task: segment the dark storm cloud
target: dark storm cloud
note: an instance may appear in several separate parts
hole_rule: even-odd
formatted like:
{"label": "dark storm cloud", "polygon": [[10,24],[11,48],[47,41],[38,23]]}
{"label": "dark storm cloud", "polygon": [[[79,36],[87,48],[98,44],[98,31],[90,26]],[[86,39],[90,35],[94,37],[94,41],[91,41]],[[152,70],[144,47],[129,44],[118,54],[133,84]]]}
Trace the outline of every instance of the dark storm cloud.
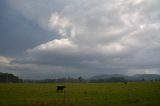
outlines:
{"label": "dark storm cloud", "polygon": [[23,54],[26,49],[31,48],[37,45],[45,42],[49,40],[54,38],[54,35],[56,38],[56,34],[48,32],[40,27],[37,23],[30,20],[29,20],[16,10],[8,5],[4,0],[0,1],[0,39],[0,53],[1,55],[10,56],[17,56]]}

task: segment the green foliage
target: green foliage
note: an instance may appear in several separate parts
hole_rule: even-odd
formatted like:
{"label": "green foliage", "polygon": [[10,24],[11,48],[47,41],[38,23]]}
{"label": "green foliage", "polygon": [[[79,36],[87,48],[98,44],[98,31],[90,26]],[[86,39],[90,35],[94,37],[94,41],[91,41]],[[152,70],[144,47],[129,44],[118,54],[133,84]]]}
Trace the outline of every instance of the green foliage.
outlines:
{"label": "green foliage", "polygon": [[6,82],[4,83],[13,82],[21,82],[23,81],[16,76],[12,74],[6,73],[1,73],[0,71],[0,82]]}
{"label": "green foliage", "polygon": [[[160,82],[134,82],[126,84],[122,83],[73,83],[45,84],[29,84],[25,83],[13,84],[0,84],[0,106],[160,106]],[[56,90],[56,86],[58,85],[65,85],[66,87],[63,93],[57,93]]]}

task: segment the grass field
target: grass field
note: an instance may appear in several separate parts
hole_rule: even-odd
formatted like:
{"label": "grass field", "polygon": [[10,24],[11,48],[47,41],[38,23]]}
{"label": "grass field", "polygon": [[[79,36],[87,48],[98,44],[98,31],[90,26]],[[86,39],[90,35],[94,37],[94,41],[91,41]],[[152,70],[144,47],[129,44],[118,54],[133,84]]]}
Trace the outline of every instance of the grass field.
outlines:
{"label": "grass field", "polygon": [[[24,83],[16,84],[0,84],[0,106],[160,106],[160,82],[133,82],[126,85],[123,83],[86,83],[68,84],[70,83],[62,84],[28,84]],[[56,93],[56,86],[58,85],[66,85],[64,92],[60,93]]]}

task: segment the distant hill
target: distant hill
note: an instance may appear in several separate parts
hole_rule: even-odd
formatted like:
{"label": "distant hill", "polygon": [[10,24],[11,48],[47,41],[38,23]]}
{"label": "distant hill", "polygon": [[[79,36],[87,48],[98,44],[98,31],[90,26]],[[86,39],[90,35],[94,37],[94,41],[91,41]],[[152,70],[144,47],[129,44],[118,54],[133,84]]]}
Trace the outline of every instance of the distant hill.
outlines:
{"label": "distant hill", "polygon": [[160,75],[154,74],[138,74],[131,76],[124,75],[118,74],[109,74],[111,75],[107,74],[102,74],[104,75],[100,75],[94,76],[89,78],[88,80],[93,81],[105,81],[103,82],[107,81],[105,82],[109,81],[110,82],[111,81],[112,83],[111,79],[118,79],[116,80],[120,79],[120,82],[127,80],[125,81],[133,81],[148,80],[160,80]]}
{"label": "distant hill", "polygon": [[110,74],[112,75],[106,74],[102,74],[104,75],[100,75],[94,76],[89,78],[89,80],[93,80],[104,79],[108,79],[114,77],[124,77],[122,78],[129,77],[124,75],[118,74]]}
{"label": "distant hill", "polygon": [[147,80],[151,80],[160,79],[160,75],[154,74],[137,74],[130,77],[132,80],[141,80],[142,79]]}

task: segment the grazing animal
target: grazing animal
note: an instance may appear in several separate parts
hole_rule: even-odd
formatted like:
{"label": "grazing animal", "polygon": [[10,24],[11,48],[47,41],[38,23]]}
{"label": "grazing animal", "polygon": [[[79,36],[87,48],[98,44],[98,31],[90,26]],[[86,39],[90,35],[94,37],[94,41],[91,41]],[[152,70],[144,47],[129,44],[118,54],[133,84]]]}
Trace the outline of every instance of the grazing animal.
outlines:
{"label": "grazing animal", "polygon": [[125,81],[124,84],[127,84],[129,82]]}
{"label": "grazing animal", "polygon": [[62,92],[64,88],[67,88],[64,86],[57,86],[57,92]]}

